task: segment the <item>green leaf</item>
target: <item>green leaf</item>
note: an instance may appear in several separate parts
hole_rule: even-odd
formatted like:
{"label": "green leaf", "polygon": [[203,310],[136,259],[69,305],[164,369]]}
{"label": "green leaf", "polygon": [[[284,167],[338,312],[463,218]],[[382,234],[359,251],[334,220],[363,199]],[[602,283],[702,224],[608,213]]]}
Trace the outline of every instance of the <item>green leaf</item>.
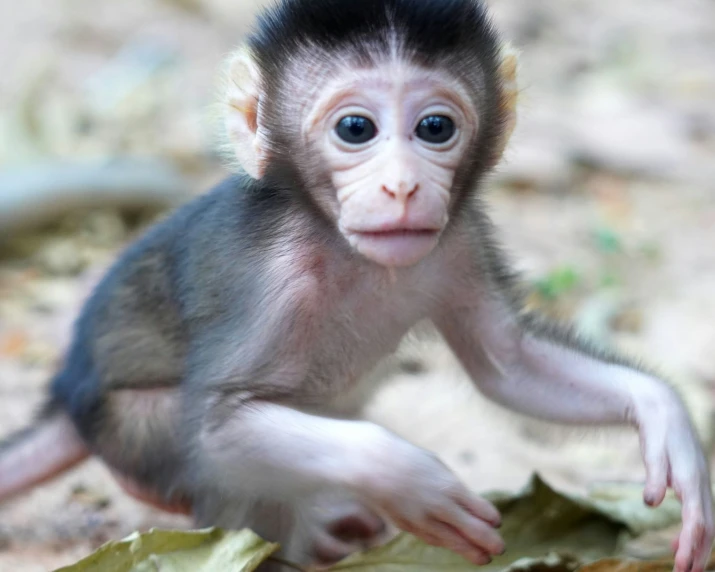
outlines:
{"label": "green leaf", "polygon": [[536,289],[541,296],[547,299],[552,300],[572,290],[578,285],[580,278],[577,272],[569,266],[556,269],[543,278],[535,282]]}
{"label": "green leaf", "polygon": [[[431,572],[437,570],[456,572],[480,571],[485,572],[575,572],[579,566],[618,554],[623,541],[635,535],[676,524],[680,518],[680,505],[673,495],[669,495],[659,509],[644,506],[641,487],[633,485],[602,485],[587,498],[572,497],[555,491],[536,474],[524,489],[516,494],[494,493],[486,495],[502,512],[503,522],[500,531],[507,545],[507,552],[486,566],[476,567],[451,551],[427,545],[411,535],[402,533],[385,545],[350,557],[331,567],[330,571],[381,572]],[[161,531],[153,530],[144,534],[136,533],[121,541],[109,543],[79,563],[55,572],[212,572],[216,571],[251,572],[277,550],[279,545],[266,542],[248,530],[237,532],[208,529],[194,532]]]}
{"label": "green leaf", "polygon": [[536,474],[526,488],[516,496],[497,493],[486,495],[502,513],[503,521],[501,532],[507,545],[507,554],[497,557],[487,569],[502,569],[520,558],[538,558],[552,552],[578,556],[582,561],[587,562],[617,554],[623,541],[649,530],[656,530],[680,522],[680,505],[673,495],[668,496],[661,506],[655,509],[646,506],[643,501],[641,487],[603,488],[589,498],[572,497],[555,491]]}
{"label": "green leaf", "polygon": [[674,497],[668,497],[660,508],[652,509],[643,504],[641,487],[603,487],[591,498],[575,498],[556,492],[536,474],[527,486],[518,494],[493,493],[487,496],[501,510],[503,521],[500,531],[507,545],[507,553],[494,559],[490,565],[478,567],[447,550],[426,545],[409,534],[401,534],[384,546],[350,557],[329,569],[332,571],[380,572],[426,572],[436,570],[455,572],[480,570],[485,572],[498,570],[567,572],[575,570],[581,563],[590,562],[616,554],[623,539],[645,531],[664,527],[678,522],[680,517],[680,505]]}
{"label": "green leaf", "polygon": [[597,229],[594,234],[594,239],[597,247],[601,252],[609,254],[622,252],[623,246],[621,239],[616,232],[608,228],[602,227],[604,228]]}
{"label": "green leaf", "polygon": [[347,570],[363,572],[432,572],[436,570],[442,570],[450,572],[474,571],[481,568],[472,564],[453,552],[440,548],[433,547],[426,544],[409,534],[400,534],[389,543],[361,554],[356,554],[351,556],[330,568],[330,572]]}
{"label": "green leaf", "polygon": [[624,524],[633,535],[637,536],[649,531],[659,530],[680,523],[682,506],[672,491],[668,491],[665,499],[661,505],[655,509],[646,505],[643,500],[643,485],[635,484],[624,484],[606,483],[593,488],[588,498],[580,501],[616,521]]}
{"label": "green leaf", "polygon": [[618,521],[584,501],[576,500],[556,492],[538,476],[534,476],[528,486],[518,495],[487,495],[502,513],[503,521],[501,531],[507,546],[506,554],[495,559],[488,569],[499,570],[522,558],[537,558],[553,552],[576,555],[587,562],[615,554],[618,547],[619,538],[627,528],[626,524]]}
{"label": "green leaf", "polygon": [[146,533],[135,533],[120,541],[107,543],[91,555],[73,565],[59,569],[55,572],[211,572],[218,571],[251,572],[278,549],[278,545],[264,541],[252,532],[247,530],[233,532],[213,528],[191,532],[152,530]]}
{"label": "green leaf", "polygon": [[622,285],[622,280],[619,275],[611,270],[605,270],[600,279],[599,284],[600,288],[608,289],[616,287]]}

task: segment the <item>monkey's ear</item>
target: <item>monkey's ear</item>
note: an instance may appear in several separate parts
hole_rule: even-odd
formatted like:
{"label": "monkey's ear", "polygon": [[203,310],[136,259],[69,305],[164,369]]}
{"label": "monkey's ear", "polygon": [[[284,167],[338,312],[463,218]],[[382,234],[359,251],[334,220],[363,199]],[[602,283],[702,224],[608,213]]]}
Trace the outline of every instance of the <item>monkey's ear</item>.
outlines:
{"label": "monkey's ear", "polygon": [[516,110],[518,95],[517,73],[518,69],[518,51],[510,44],[507,43],[502,46],[501,53],[501,61],[499,72],[502,88],[502,95],[500,103],[500,109],[505,119],[504,129],[501,140],[497,146],[496,162],[500,159],[510,139],[516,124],[517,114]]}
{"label": "monkey's ear", "polygon": [[225,112],[225,127],[235,155],[243,169],[254,178],[259,179],[263,176],[265,169],[267,145],[265,139],[265,132],[262,125],[260,104],[262,84],[260,72],[248,48],[243,47],[230,57],[226,73]]}

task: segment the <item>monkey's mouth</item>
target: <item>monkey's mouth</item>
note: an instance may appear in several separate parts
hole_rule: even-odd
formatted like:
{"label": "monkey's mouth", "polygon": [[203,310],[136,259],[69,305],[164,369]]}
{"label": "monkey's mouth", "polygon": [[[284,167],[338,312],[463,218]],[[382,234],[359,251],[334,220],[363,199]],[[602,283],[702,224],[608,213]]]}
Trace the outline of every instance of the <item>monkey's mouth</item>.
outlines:
{"label": "monkey's mouth", "polygon": [[431,252],[437,243],[441,231],[432,228],[418,229],[397,228],[388,230],[372,231],[353,231],[350,241],[357,250],[366,257],[381,265],[393,267],[408,266],[414,265]]}
{"label": "monkey's mouth", "polygon": [[379,239],[402,238],[432,238],[436,237],[440,230],[430,229],[391,229],[393,230],[375,231],[363,231],[354,232],[354,234],[361,237]]}

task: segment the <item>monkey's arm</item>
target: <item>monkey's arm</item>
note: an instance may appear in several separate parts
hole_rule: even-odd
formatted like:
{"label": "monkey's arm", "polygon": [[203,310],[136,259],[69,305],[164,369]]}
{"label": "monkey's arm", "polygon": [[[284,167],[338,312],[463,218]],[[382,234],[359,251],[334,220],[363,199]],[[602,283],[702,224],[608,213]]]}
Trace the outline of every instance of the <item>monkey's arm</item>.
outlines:
{"label": "monkey's arm", "polygon": [[[499,514],[490,503],[469,493],[443,464],[429,453],[400,439],[379,426],[366,422],[338,420],[306,414],[295,409],[266,401],[251,401],[236,405],[229,413],[220,402],[214,411],[209,410],[199,434],[196,461],[205,490],[220,491],[220,504],[223,508],[231,498],[261,498],[280,501],[292,500],[321,491],[348,491],[391,518],[396,525],[432,543],[453,549],[477,564],[484,564],[494,555],[503,552],[503,542],[492,527],[499,523]],[[220,525],[215,514],[199,514],[199,518]]]}
{"label": "monkey's arm", "polygon": [[630,424],[638,429],[647,475],[644,497],[647,504],[657,506],[662,502],[668,486],[672,486],[683,504],[683,527],[676,556],[676,571],[702,572],[709,556],[714,536],[710,480],[707,464],[685,408],[676,394],[665,382],[619,358],[612,359],[592,351],[573,336],[552,326],[540,327],[518,317],[505,300],[494,294],[473,297],[465,306],[451,309],[439,318],[438,325],[480,390],[493,400],[519,412],[543,419],[568,424]]}

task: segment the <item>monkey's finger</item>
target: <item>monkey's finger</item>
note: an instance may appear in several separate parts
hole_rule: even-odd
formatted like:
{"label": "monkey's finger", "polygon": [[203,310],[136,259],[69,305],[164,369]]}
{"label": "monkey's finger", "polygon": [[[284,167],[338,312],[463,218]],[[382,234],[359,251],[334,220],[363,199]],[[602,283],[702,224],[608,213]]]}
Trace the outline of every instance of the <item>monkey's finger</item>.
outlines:
{"label": "monkey's finger", "polygon": [[668,486],[669,463],[660,439],[654,439],[650,437],[644,441],[642,446],[644,462],[647,474],[643,497],[646,504],[653,507],[659,506],[664,501]]}
{"label": "monkey's finger", "polygon": [[713,542],[715,538],[713,534],[713,528],[712,524],[708,525],[704,524],[701,530],[701,534],[694,543],[694,554],[692,558],[692,563],[691,572],[704,572],[708,564],[712,550]]}
{"label": "monkey's finger", "polygon": [[430,519],[418,525],[398,517],[393,519],[393,523],[400,529],[413,535],[430,545],[451,550],[461,555],[471,562],[479,566],[487,564],[491,561],[491,557],[482,550],[473,546],[454,529],[450,526],[437,520]]}
{"label": "monkey's finger", "polygon": [[683,516],[683,526],[679,537],[678,546],[675,556],[675,572],[689,572],[692,561],[692,553],[694,548],[693,544],[694,544],[691,533],[689,529],[690,527]]}
{"label": "monkey's finger", "polygon": [[476,517],[469,513],[461,511],[454,512],[445,510],[439,512],[434,515],[437,519],[453,528],[474,546],[487,553],[493,555],[502,555],[505,549],[505,544],[502,538],[491,525]]}
{"label": "monkey's finger", "polygon": [[681,538],[680,545],[675,557],[674,572],[692,572],[694,561],[692,542],[684,537],[688,536],[685,530],[681,534]]}
{"label": "monkey's finger", "polygon": [[429,527],[430,535],[438,537],[441,541],[441,546],[459,554],[474,564],[479,566],[489,564],[493,558],[481,547],[474,544],[471,540],[466,538],[456,529],[450,525],[439,520],[431,519],[429,522]]}
{"label": "monkey's finger", "polygon": [[497,528],[501,526],[502,518],[497,508],[489,501],[481,497],[468,494],[458,497],[458,502],[470,513],[474,516],[484,521]]}
{"label": "monkey's finger", "polygon": [[683,526],[678,543],[678,548],[675,558],[675,571],[680,572],[700,572],[704,570],[712,542],[712,532],[707,525],[699,508],[692,508],[686,505],[683,510]]}
{"label": "monkey's finger", "polygon": [[410,522],[396,517],[392,519],[393,524],[403,531],[411,534],[419,538],[423,541],[430,545],[440,547],[444,547],[444,543],[442,539],[426,530],[425,528],[414,525]]}
{"label": "monkey's finger", "polygon": [[704,541],[697,553],[695,559],[694,557],[693,566],[690,572],[704,572],[708,567],[712,550],[713,539],[712,538],[708,541]]}

